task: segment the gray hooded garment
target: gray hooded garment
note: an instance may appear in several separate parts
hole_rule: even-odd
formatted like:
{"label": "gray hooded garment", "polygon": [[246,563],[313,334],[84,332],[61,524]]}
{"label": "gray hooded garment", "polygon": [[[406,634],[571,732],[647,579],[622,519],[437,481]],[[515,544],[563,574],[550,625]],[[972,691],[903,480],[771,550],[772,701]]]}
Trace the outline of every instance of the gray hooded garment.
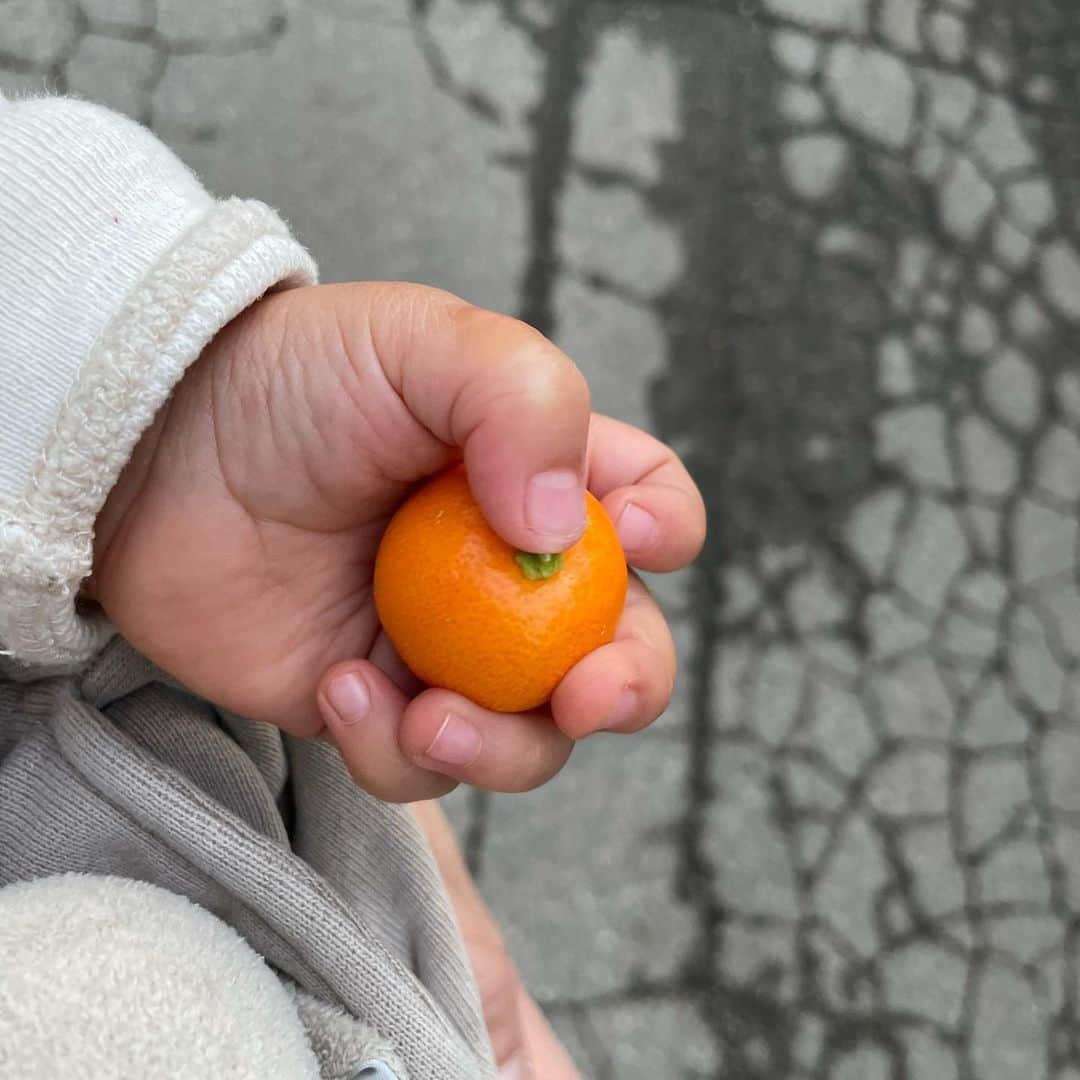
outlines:
{"label": "gray hooded garment", "polygon": [[408,809],[379,802],[356,787],[332,747],[283,735],[277,729],[227,715],[189,694],[117,638],[78,675],[47,674],[0,659],[0,886],[74,871],[141,880],[185,896],[232,926],[297,993],[300,1014],[324,1076],[349,1076],[349,1017],[356,1018],[356,1046],[371,1028],[394,1046],[411,1080],[481,1080],[495,1075],[478,997],[444,888],[425,840]]}

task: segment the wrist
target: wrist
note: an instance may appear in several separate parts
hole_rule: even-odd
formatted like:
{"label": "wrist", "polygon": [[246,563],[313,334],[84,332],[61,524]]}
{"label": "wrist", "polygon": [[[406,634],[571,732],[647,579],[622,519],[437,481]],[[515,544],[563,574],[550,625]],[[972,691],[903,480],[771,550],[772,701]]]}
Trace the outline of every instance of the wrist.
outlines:
{"label": "wrist", "polygon": [[133,510],[146,489],[172,405],[171,396],[158,412],[149,428],[143,433],[95,521],[93,544],[93,560],[91,574],[83,583],[79,596],[105,607],[102,592],[103,582],[113,576],[109,573],[110,553],[116,548],[116,542],[133,516]]}

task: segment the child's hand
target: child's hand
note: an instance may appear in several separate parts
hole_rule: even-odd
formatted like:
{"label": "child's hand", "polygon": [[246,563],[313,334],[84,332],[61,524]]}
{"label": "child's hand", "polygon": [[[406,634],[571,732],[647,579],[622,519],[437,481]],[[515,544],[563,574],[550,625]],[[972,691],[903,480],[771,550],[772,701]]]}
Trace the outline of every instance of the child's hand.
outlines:
{"label": "child's hand", "polygon": [[643,432],[590,412],[587,384],[572,363],[543,337],[520,322],[468,306],[447,294],[413,285],[367,284],[317,287],[270,295],[229,324],[192,368],[141,443],[99,518],[94,575],[87,589],[134,646],[194,691],[230,710],[307,737],[327,729],[358,782],[381,798],[411,801],[439,796],[460,780],[494,790],[524,790],[543,783],[565,763],[574,740],[603,728],[631,732],[656,719],[669,701],[675,670],[674,644],[659,609],[635,577],[614,643],[587,656],[566,676],[544,714],[495,715],[446,690],[420,690],[380,632],[372,601],[372,564],[384,526],[413,483],[443,468],[463,452],[471,485],[490,523],[510,544],[527,551],[561,551],[576,539],[583,525],[582,480],[601,499],[616,524],[630,563],[653,572],[679,568],[696,556],[705,530],[700,494],[673,452]]}

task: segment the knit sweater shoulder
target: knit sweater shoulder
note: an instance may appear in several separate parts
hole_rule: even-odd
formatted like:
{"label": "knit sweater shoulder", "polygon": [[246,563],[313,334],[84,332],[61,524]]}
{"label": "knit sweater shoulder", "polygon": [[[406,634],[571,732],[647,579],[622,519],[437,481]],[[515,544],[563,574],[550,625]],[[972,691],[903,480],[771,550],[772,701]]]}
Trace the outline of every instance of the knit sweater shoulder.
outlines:
{"label": "knit sweater shoulder", "polygon": [[253,200],[213,198],[190,170],[148,130],[120,115],[84,101],[50,96],[7,101],[0,95],[0,650],[21,663],[78,666],[97,653],[113,631],[103,615],[77,612],[78,590],[91,569],[95,520],[140,437],[184,373],[220,329],[268,290],[310,283],[317,277],[313,261],[272,208]]}

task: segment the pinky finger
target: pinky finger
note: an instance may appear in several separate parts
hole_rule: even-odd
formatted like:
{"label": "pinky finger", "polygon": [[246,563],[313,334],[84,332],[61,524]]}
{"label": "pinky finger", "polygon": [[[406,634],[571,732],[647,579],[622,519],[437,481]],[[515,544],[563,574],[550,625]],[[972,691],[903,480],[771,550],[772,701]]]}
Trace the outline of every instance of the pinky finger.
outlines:
{"label": "pinky finger", "polygon": [[388,802],[410,802],[438,798],[456,787],[455,780],[423,768],[408,759],[399,748],[398,735],[408,698],[381,669],[367,661],[356,660],[337,664],[324,675],[318,690],[318,703],[329,734],[354,780],[369,793]]}

